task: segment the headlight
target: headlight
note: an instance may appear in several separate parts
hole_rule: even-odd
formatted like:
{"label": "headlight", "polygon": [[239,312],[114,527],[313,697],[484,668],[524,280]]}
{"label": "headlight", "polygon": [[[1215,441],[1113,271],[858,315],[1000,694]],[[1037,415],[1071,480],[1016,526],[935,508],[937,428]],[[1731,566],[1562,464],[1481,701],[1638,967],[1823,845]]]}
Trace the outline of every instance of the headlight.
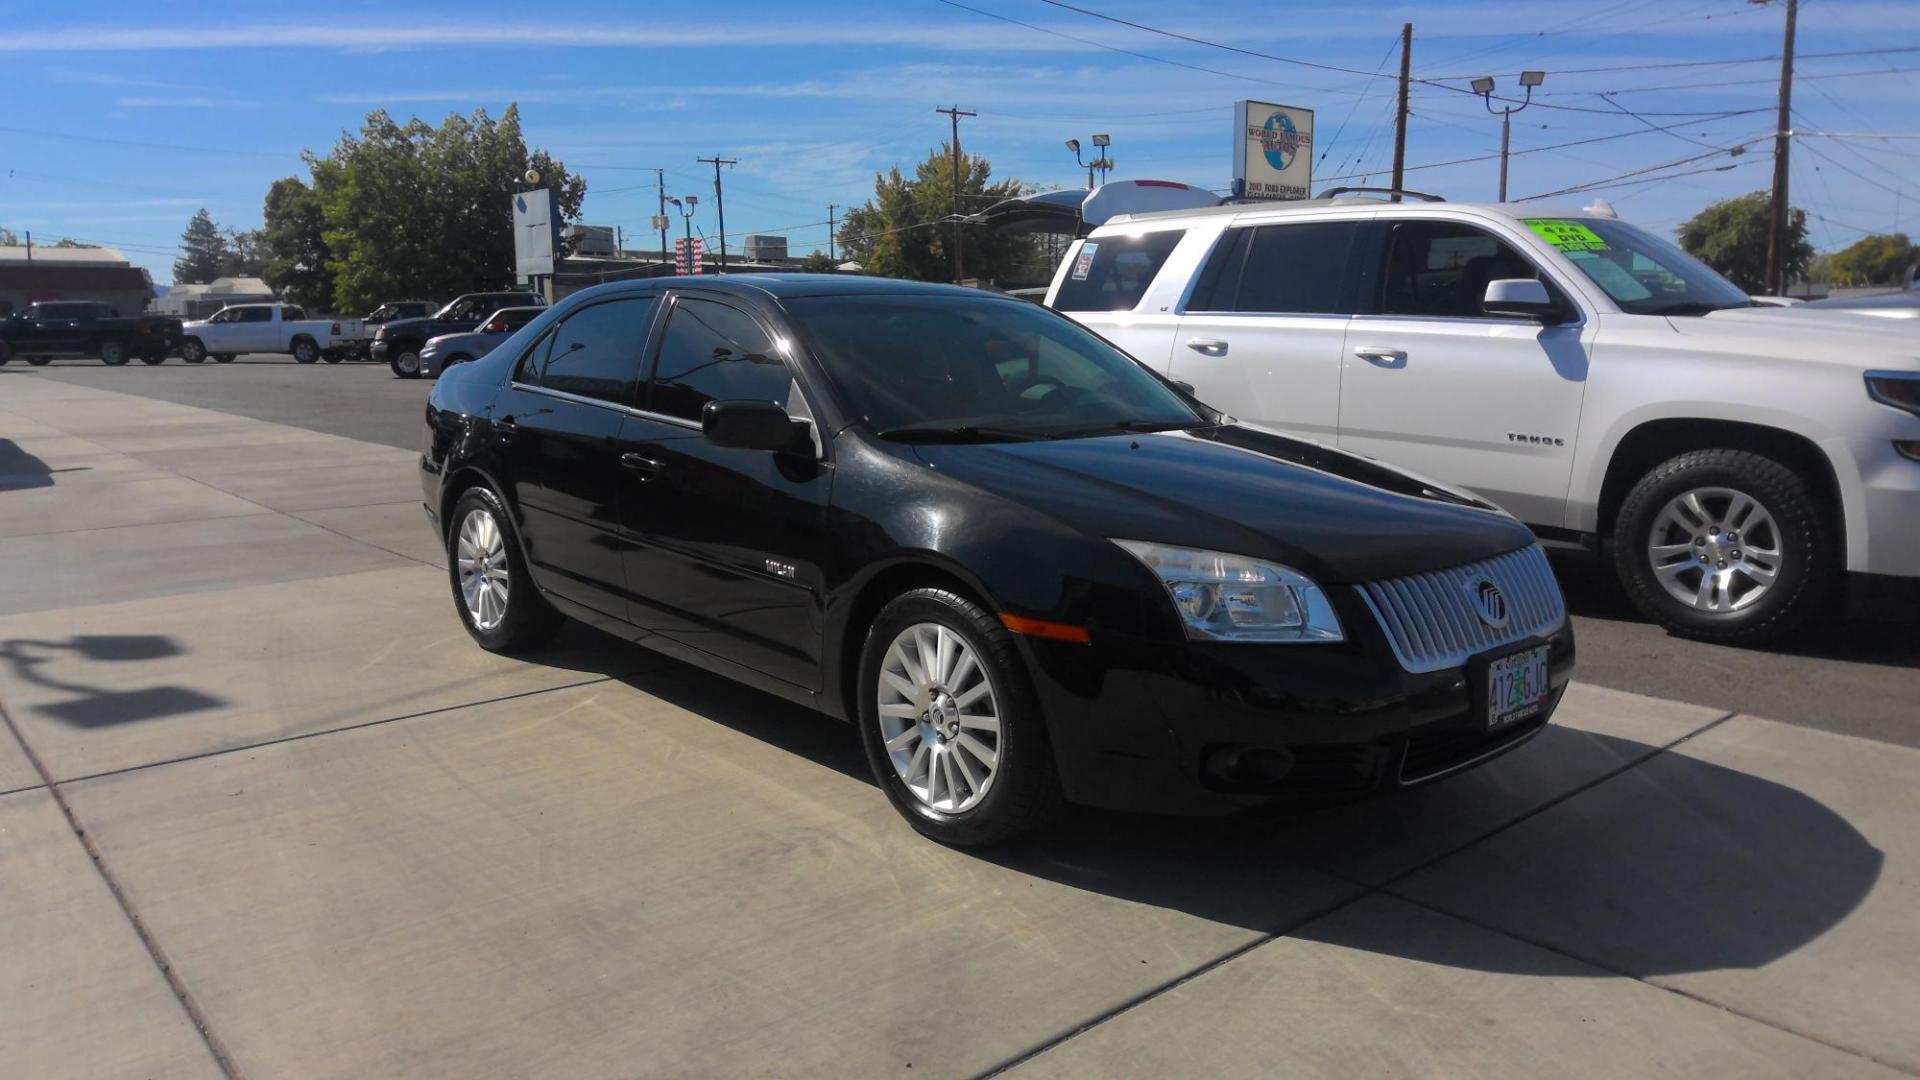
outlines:
{"label": "headlight", "polygon": [[1868,391],[1874,400],[1920,416],[1920,372],[1869,371],[1864,375]]}
{"label": "headlight", "polygon": [[385,340],[387,336],[387,329],[383,327],[375,331],[374,340]]}
{"label": "headlight", "polygon": [[1113,540],[1154,572],[1166,588],[1189,640],[1240,642],[1337,642],[1345,639],[1340,623],[1324,591],[1312,579],[1288,567],[1224,553],[1129,540]]}

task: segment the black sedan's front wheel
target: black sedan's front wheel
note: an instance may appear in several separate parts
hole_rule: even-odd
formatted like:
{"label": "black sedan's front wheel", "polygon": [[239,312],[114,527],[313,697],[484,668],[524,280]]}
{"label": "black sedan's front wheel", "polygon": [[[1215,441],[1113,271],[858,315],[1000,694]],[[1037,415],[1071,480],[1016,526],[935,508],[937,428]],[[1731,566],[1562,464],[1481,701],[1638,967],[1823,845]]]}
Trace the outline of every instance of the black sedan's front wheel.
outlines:
{"label": "black sedan's front wheel", "polygon": [[473,487],[460,496],[451,514],[448,538],[448,564],[453,597],[462,620],[470,635],[484,648],[498,652],[515,652],[535,648],[549,640],[558,629],[561,616],[543,599],[527,571],[508,512],[499,497],[485,487]]}
{"label": "black sedan's front wheel", "polygon": [[947,589],[923,588],[902,593],[880,611],[869,631],[863,651],[858,686],[861,735],[876,779],[896,808],[924,836],[954,846],[987,846],[1041,827],[1061,803],[1060,789],[1040,710],[1009,631],[987,610]]}

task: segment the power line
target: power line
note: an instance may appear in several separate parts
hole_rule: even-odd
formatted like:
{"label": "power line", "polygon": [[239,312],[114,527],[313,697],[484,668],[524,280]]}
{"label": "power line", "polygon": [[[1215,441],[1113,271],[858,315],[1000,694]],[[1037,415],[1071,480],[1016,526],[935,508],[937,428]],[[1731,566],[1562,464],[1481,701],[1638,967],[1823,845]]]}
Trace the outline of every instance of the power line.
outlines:
{"label": "power line", "polygon": [[[1783,58],[1777,53],[1765,56],[1718,60],[1660,62],[1644,64],[1606,66],[1583,68],[1555,69],[1550,72],[1557,77],[1585,74],[1737,65],[1778,62]],[[1876,49],[1835,51],[1815,53],[1796,53],[1797,61],[1860,56],[1920,53],[1920,46],[1907,46]],[[1432,82],[1469,81],[1481,75],[1457,75],[1453,76],[1426,76],[1424,80]]]}
{"label": "power line", "polygon": [[[1511,156],[1519,156],[1579,146],[1666,131],[1702,121],[1694,121],[1689,123],[1639,129],[1520,149],[1511,152]],[[1496,152],[1475,156],[1406,167],[1405,171],[1418,171],[1497,159],[1500,155]],[[1328,181],[1359,178],[1380,170],[1372,170],[1368,172],[1319,178]],[[1768,111],[1764,109],[1754,109],[1727,113],[1713,119],[1726,119],[1755,112]],[[1731,148],[1713,147],[1714,152],[1722,152]]]}
{"label": "power line", "polygon": [[[1522,202],[1613,186],[1623,186],[1633,178],[1658,171],[1705,160],[1719,155],[1743,152],[1745,147],[1772,139],[1772,134],[1755,137],[1725,148],[1718,148],[1709,152],[1645,167],[1595,181],[1529,196],[1513,201]],[[1722,170],[1733,166],[1716,166],[1649,179],[1668,179]],[[1756,157],[1752,161],[1763,160]]]}

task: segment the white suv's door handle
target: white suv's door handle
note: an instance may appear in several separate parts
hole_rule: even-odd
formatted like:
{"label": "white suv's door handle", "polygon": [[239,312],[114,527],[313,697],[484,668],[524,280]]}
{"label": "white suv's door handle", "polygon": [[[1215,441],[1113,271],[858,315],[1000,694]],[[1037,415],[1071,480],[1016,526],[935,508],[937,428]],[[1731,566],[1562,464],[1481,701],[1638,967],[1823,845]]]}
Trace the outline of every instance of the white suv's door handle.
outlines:
{"label": "white suv's door handle", "polygon": [[1370,346],[1360,346],[1353,349],[1354,356],[1382,365],[1397,365],[1407,360],[1407,354],[1404,350]]}
{"label": "white suv's door handle", "polygon": [[1228,345],[1227,341],[1216,339],[1194,338],[1185,343],[1190,349],[1210,355],[1225,355]]}

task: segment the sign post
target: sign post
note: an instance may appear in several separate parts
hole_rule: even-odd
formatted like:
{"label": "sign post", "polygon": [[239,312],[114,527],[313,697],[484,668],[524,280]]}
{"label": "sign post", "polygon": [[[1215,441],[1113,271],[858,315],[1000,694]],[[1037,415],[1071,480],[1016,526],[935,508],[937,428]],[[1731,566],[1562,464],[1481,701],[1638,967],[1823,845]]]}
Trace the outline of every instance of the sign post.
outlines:
{"label": "sign post", "polygon": [[512,196],[515,273],[537,284],[541,278],[551,279],[554,273],[556,255],[560,248],[560,220],[554,209],[551,189],[542,188],[518,193]]}
{"label": "sign post", "polygon": [[1314,114],[1313,110],[1264,102],[1239,101],[1234,109],[1234,173],[1233,190],[1235,197],[1254,199],[1309,199],[1311,193]]}

